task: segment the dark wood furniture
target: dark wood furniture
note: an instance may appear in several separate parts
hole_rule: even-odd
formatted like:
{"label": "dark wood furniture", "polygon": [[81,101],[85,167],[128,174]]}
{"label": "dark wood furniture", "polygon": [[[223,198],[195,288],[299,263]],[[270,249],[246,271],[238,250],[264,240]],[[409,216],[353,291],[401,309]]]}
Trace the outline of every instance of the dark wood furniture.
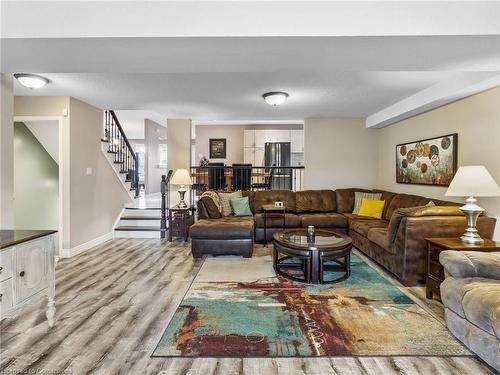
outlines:
{"label": "dark wood furniture", "polygon": [[282,217],[282,229],[286,228],[285,227],[286,219],[286,209],[284,206],[280,207],[278,207],[273,204],[269,204],[267,205],[263,205],[262,208],[263,213],[264,231],[264,246],[268,245],[267,244],[267,220],[269,215],[273,215],[280,214]]}
{"label": "dark wood furniture", "polygon": [[180,237],[184,238],[184,242],[188,240],[189,231],[189,227],[194,223],[194,208],[192,207],[183,208],[173,207],[168,210],[169,233],[168,238],[169,241],[172,241],[173,237]]}
{"label": "dark wood furniture", "polygon": [[484,240],[483,244],[472,245],[463,243],[459,238],[426,238],[427,244],[427,266],[426,289],[426,296],[428,299],[432,299],[434,294],[440,298],[440,285],[444,280],[445,276],[443,267],[439,261],[439,256],[440,252],[446,250],[469,251],[481,251],[485,252],[496,251],[500,251],[500,242],[496,242],[491,240]]}
{"label": "dark wood furniture", "polygon": [[[346,279],[351,275],[350,266],[350,254],[352,246],[352,241],[347,235],[325,230],[316,230],[315,233],[314,241],[308,241],[307,229],[292,229],[276,232],[273,236],[273,267],[278,274],[297,281],[309,283],[335,283]],[[325,279],[325,271],[342,272],[342,276],[327,280]]]}

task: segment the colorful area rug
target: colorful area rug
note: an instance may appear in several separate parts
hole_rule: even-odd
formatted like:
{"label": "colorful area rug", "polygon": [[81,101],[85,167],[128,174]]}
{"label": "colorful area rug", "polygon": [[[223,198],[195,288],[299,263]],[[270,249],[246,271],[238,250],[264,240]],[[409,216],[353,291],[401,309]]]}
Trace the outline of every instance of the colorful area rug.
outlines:
{"label": "colorful area rug", "polygon": [[166,329],[152,356],[157,357],[256,357],[320,356],[433,355],[473,355],[453,338],[444,325],[415,303],[404,293],[357,256],[353,255],[351,259],[352,276],[345,281],[332,285],[308,285],[274,276],[270,257],[222,259],[216,258],[206,260]]}

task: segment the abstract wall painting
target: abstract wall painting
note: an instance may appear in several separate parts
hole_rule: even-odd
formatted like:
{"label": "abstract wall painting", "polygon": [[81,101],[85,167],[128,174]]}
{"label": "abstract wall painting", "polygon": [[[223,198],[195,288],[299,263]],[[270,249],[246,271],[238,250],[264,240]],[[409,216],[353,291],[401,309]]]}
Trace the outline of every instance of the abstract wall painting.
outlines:
{"label": "abstract wall painting", "polygon": [[402,144],[396,146],[396,183],[429,185],[442,186],[449,186],[453,178],[457,168],[457,143],[458,133]]}

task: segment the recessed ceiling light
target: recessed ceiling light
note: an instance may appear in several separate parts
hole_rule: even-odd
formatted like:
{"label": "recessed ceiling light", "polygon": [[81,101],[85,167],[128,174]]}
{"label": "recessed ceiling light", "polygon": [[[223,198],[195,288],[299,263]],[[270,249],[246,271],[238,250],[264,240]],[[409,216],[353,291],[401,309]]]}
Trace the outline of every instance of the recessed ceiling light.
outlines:
{"label": "recessed ceiling light", "polygon": [[15,73],[14,76],[22,85],[31,89],[37,89],[42,87],[46,85],[49,81],[47,78],[40,76],[32,74],[22,73]]}
{"label": "recessed ceiling light", "polygon": [[262,95],[267,104],[275,106],[280,105],[284,103],[289,96],[289,94],[285,92],[269,92]]}

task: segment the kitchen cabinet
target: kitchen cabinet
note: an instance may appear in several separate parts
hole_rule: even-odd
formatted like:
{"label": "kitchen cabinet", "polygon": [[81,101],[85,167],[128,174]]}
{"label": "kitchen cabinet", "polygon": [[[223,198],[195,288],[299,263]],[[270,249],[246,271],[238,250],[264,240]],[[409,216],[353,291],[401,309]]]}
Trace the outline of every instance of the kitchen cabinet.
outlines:
{"label": "kitchen cabinet", "polygon": [[257,129],[254,133],[254,137],[255,147],[265,147],[265,143],[274,142],[290,142],[290,130],[272,129]]}
{"label": "kitchen cabinet", "polygon": [[255,148],[254,158],[254,162],[253,165],[258,167],[260,166],[264,166],[264,162],[265,150],[264,148]]}
{"label": "kitchen cabinet", "polygon": [[246,148],[250,148],[255,147],[255,130],[251,129],[248,129],[244,130],[244,147]]}
{"label": "kitchen cabinet", "polygon": [[264,166],[264,159],[265,149],[263,148],[244,148],[244,163],[248,164],[252,164],[252,166]]}
{"label": "kitchen cabinet", "polygon": [[254,156],[255,150],[254,148],[246,147],[244,149],[244,163],[247,164],[254,164]]}
{"label": "kitchen cabinet", "polygon": [[291,130],[291,152],[294,153],[299,153],[304,152],[304,131],[301,129],[295,129]]}

